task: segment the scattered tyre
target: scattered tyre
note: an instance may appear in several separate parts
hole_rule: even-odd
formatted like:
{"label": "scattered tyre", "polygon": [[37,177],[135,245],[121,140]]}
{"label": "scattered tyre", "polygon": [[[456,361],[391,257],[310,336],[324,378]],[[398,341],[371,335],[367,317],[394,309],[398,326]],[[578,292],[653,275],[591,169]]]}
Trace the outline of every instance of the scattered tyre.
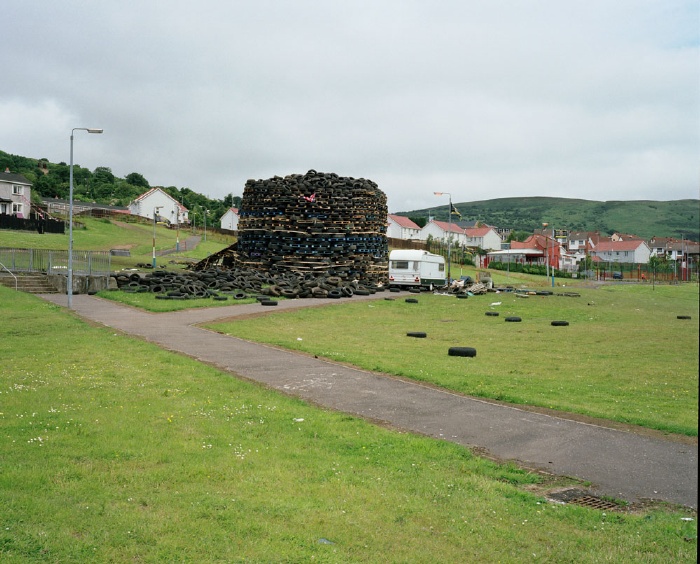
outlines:
{"label": "scattered tyre", "polygon": [[385,297],[384,300],[387,301],[395,301],[395,298],[389,297]]}
{"label": "scattered tyre", "polygon": [[450,347],[448,351],[448,356],[472,357],[476,357],[476,349],[471,347]]}
{"label": "scattered tyre", "polygon": [[405,301],[407,303],[418,303],[418,299],[414,298],[406,298]]}
{"label": "scattered tyre", "polygon": [[213,299],[215,301],[227,301],[228,299],[228,297],[226,296],[214,296]]}
{"label": "scattered tyre", "polygon": [[467,299],[468,297],[468,295],[466,294],[458,294],[455,296],[459,299]]}
{"label": "scattered tyre", "polygon": [[506,317],[505,320],[507,322],[521,322],[522,320],[520,317],[516,316],[508,316],[510,317]]}
{"label": "scattered tyre", "polygon": [[687,315],[679,315],[678,314],[677,319],[687,320],[691,319],[691,316]]}
{"label": "scattered tyre", "polygon": [[427,337],[427,333],[425,332],[409,332],[406,334],[408,337],[421,338],[425,338]]}
{"label": "scattered tyre", "polygon": [[342,291],[339,289],[334,289],[330,291],[329,290],[327,297],[330,298],[335,299],[339,299],[344,296],[343,295]]}
{"label": "scattered tyre", "polygon": [[561,320],[554,320],[556,321],[552,321],[551,324],[553,326],[568,326],[570,322]]}
{"label": "scattered tyre", "polygon": [[271,300],[268,299],[260,301],[260,305],[265,306],[277,306],[278,304],[278,302],[274,300]]}
{"label": "scattered tyre", "polygon": [[488,311],[484,313],[486,316],[495,317],[499,316],[500,314],[499,312],[493,311]]}

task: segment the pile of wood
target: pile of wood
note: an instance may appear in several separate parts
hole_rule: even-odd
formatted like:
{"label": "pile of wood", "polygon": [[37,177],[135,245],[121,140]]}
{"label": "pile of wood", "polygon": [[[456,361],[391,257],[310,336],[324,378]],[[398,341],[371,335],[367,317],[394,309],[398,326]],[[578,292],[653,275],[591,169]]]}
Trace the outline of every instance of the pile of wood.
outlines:
{"label": "pile of wood", "polygon": [[371,282],[385,282],[388,276],[388,244],[386,234],[387,209],[386,196],[373,181],[311,171],[304,174],[296,174],[264,180],[247,180],[239,212],[238,243],[202,262],[196,268],[209,268],[213,266],[241,267],[274,273],[293,272],[337,276],[345,280],[357,280]]}

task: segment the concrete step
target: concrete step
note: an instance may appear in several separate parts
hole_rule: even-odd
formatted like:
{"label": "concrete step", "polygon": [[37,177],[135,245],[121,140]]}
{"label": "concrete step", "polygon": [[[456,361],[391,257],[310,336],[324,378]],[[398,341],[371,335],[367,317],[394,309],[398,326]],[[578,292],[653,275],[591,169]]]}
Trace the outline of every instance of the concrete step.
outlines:
{"label": "concrete step", "polygon": [[21,291],[34,294],[51,294],[58,293],[56,287],[51,284],[46,276],[42,274],[15,274],[17,280],[7,273],[0,275],[0,284],[13,289],[16,287],[18,291]]}

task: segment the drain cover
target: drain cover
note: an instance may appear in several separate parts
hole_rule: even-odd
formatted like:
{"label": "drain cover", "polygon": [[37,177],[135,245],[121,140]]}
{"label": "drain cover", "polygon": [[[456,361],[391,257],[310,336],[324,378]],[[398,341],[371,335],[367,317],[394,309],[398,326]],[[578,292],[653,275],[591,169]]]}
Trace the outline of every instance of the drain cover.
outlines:
{"label": "drain cover", "polygon": [[568,489],[555,492],[551,492],[548,496],[551,500],[562,503],[573,504],[594,509],[607,510],[619,510],[620,506],[613,502],[602,499],[586,491],[578,489]]}
{"label": "drain cover", "polygon": [[583,496],[569,501],[570,504],[574,504],[595,509],[608,510],[612,510],[617,509],[620,507],[614,503],[609,501],[603,500],[597,497],[588,495]]}

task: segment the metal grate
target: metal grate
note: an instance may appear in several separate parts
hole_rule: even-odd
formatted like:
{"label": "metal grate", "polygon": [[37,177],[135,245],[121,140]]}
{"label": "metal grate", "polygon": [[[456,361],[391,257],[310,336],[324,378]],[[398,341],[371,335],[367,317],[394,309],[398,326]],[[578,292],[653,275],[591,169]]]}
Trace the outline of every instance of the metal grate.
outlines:
{"label": "metal grate", "polygon": [[569,501],[569,503],[590,508],[604,510],[612,510],[619,509],[619,507],[616,503],[604,500],[597,497],[588,495],[583,496]]}
{"label": "metal grate", "polygon": [[555,492],[551,492],[548,496],[550,500],[561,503],[572,504],[599,510],[621,510],[623,507],[614,502],[602,499],[594,495],[589,491],[575,488],[570,488]]}

